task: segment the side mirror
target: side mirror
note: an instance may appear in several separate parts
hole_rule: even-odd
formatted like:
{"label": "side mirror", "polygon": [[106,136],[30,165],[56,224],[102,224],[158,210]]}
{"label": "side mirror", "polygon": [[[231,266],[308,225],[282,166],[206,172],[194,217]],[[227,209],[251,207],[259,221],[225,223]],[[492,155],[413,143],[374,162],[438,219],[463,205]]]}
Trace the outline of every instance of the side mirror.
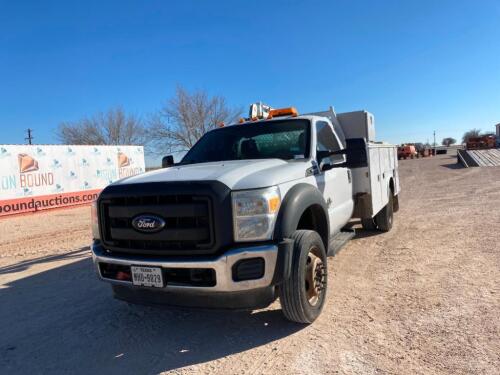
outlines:
{"label": "side mirror", "polygon": [[321,164],[322,160],[332,155],[332,151],[317,151],[316,156],[318,163]]}
{"label": "side mirror", "polygon": [[353,138],[351,139],[346,139],[346,166],[349,168],[359,168],[368,166],[367,147],[366,140],[363,138]]}
{"label": "side mirror", "polygon": [[316,156],[319,168],[320,171],[324,171],[332,169],[334,165],[327,163],[324,162],[324,160],[334,154],[335,153],[333,151],[325,150],[322,151],[317,151]]}
{"label": "side mirror", "polygon": [[[336,151],[321,151],[317,153],[318,161],[320,162],[320,166],[321,170],[328,170],[334,168],[344,167],[351,168],[356,168],[367,167],[368,165],[366,140],[363,138],[353,138],[349,139],[346,139],[346,148],[342,150]],[[322,167],[321,163],[321,159],[325,158],[331,155],[341,155],[346,154],[346,162],[330,165],[329,164]]]}
{"label": "side mirror", "polygon": [[164,156],[162,159],[162,168],[167,168],[173,165],[174,165],[174,159],[172,155],[167,155],[169,156]]}

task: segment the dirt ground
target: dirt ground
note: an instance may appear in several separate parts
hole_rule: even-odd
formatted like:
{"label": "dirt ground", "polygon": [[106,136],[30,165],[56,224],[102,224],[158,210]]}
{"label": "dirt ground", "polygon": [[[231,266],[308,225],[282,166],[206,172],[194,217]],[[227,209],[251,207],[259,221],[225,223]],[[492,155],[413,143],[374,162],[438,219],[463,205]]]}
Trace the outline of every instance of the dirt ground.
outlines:
{"label": "dirt ground", "polygon": [[444,155],[436,158],[400,161],[402,192],[393,230],[385,234],[361,231],[335,258],[329,258],[329,286],[327,303],[320,318],[310,326],[293,325],[282,318],[278,302],[267,309],[251,312],[225,312],[131,306],[112,299],[109,286],[96,280],[89,255],[89,207],[84,207],[0,220],[0,374],[64,373],[151,374],[165,372],[183,374],[498,374],[500,369],[500,168],[457,168],[454,157]]}

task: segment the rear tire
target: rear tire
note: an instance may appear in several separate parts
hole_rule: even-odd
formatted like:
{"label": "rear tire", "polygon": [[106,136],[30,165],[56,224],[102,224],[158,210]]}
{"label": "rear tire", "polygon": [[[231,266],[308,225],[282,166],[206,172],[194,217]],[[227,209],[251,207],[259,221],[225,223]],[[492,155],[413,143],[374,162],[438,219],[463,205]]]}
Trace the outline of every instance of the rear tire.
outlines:
{"label": "rear tire", "polygon": [[377,225],[378,229],[384,232],[387,232],[391,230],[393,223],[393,214],[394,200],[393,195],[391,190],[389,188],[389,199],[387,205],[377,214],[375,218],[375,222]]}
{"label": "rear tire", "polygon": [[373,218],[362,218],[361,221],[362,226],[364,230],[371,231],[376,230],[377,228],[376,224]]}
{"label": "rear tire", "polygon": [[284,315],[288,320],[299,323],[308,324],[312,323],[321,313],[325,300],[327,288],[327,257],[323,242],[321,238],[317,232],[309,230],[297,230],[291,237],[294,241],[294,247],[292,257],[292,267],[290,276],[279,288],[279,296],[282,309]]}

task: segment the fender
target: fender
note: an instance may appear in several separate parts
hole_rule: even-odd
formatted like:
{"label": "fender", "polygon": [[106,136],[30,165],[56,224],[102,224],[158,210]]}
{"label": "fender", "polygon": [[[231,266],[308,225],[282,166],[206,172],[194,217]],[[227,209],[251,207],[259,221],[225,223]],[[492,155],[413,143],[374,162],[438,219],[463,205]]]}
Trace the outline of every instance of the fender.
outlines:
{"label": "fender", "polygon": [[289,238],[297,228],[301,217],[306,210],[311,207],[315,207],[315,215],[318,219],[318,228],[326,249],[328,252],[329,234],[329,226],[328,211],[326,203],[322,195],[317,188],[309,184],[302,183],[296,185],[289,190],[283,200],[278,216],[274,232],[274,239],[281,241],[278,250],[278,258],[272,285],[277,285],[290,276],[292,259],[293,245],[293,241]]}
{"label": "fender", "polygon": [[328,211],[327,205],[321,193],[315,186],[304,183],[296,185],[289,190],[283,200],[277,220],[274,235],[274,239],[282,239],[289,238],[297,228],[302,215],[309,207],[314,206],[318,211],[321,218],[319,225],[318,231],[324,243],[326,249],[328,249],[329,237],[330,229]]}

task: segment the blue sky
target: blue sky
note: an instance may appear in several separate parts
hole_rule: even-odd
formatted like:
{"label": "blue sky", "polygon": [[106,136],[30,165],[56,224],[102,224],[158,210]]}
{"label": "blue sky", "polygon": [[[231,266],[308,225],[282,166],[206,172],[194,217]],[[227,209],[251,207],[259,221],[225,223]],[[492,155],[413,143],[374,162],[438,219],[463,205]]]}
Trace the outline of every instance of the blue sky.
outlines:
{"label": "blue sky", "polygon": [[445,136],[460,138],[464,131],[474,127],[491,131],[500,120],[500,1],[490,1],[225,1],[14,1],[0,0],[0,143],[23,143],[25,128],[33,128],[36,143],[55,143],[54,131],[61,121],[71,121],[117,105],[145,118],[160,107],[173,93],[177,84],[226,96],[231,104],[245,106],[260,99],[276,107],[294,105],[302,112],[322,110],[333,104],[338,112],[366,109],[375,114],[378,139],[392,142],[432,140],[432,131],[436,130],[439,142]]}

